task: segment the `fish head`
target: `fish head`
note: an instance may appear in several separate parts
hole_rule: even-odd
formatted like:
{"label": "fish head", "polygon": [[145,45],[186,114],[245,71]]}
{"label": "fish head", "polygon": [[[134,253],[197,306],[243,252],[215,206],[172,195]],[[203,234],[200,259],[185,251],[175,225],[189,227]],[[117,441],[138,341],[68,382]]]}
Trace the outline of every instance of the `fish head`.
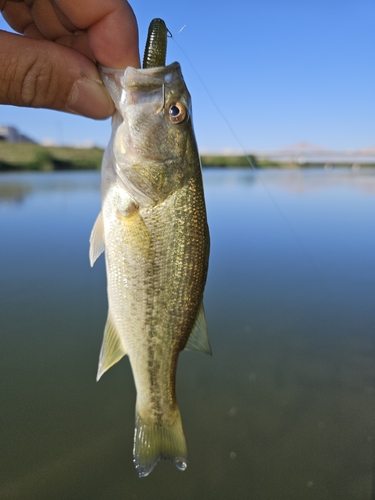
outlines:
{"label": "fish head", "polygon": [[144,204],[155,204],[162,201],[182,185],[191,174],[187,158],[191,140],[195,143],[192,125],[191,106],[191,98],[182,76],[180,65],[176,62],[168,66],[145,69],[128,68],[122,72],[102,69],[103,80],[114,101],[117,111],[113,119],[112,145],[117,175],[136,200]]}

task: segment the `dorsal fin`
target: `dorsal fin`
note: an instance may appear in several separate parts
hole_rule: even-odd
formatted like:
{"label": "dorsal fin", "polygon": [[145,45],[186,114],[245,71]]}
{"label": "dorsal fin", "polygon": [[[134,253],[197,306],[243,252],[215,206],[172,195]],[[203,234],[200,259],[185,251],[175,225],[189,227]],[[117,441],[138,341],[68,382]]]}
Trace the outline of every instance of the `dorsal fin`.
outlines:
{"label": "dorsal fin", "polygon": [[90,237],[90,248],[89,252],[90,264],[92,268],[97,259],[105,249],[104,236],[104,228],[103,221],[102,212],[100,212],[94,224]]}
{"label": "dorsal fin", "polygon": [[187,342],[185,349],[190,350],[194,350],[202,352],[206,354],[212,355],[212,352],[208,336],[207,328],[204,309],[202,302],[200,307],[198,313],[196,320],[191,333]]}
{"label": "dorsal fin", "polygon": [[99,363],[97,377],[97,382],[106,371],[120,360],[126,353],[126,351],[118,334],[116,328],[111,319],[109,313],[105,327],[103,340],[99,358]]}

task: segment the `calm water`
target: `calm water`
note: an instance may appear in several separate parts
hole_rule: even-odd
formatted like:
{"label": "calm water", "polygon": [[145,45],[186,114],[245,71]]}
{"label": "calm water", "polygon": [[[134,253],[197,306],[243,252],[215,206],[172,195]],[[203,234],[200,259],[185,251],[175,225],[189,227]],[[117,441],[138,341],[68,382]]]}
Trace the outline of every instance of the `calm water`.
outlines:
{"label": "calm water", "polygon": [[103,256],[91,270],[88,259],[88,237],[100,206],[98,173],[69,173],[2,175],[0,179],[0,375],[0,498],[23,500],[221,499],[288,500],[374,500],[375,390],[375,170],[331,170],[243,172],[234,171],[205,171],[206,196],[212,240],[212,250],[205,304],[214,357],[184,351],[180,358],[177,389],[189,451],[189,468],[183,474],[169,463],[159,463],[149,478],[138,479],[132,461],[135,392],[128,360],[121,361],[96,384],[95,377],[107,305]]}

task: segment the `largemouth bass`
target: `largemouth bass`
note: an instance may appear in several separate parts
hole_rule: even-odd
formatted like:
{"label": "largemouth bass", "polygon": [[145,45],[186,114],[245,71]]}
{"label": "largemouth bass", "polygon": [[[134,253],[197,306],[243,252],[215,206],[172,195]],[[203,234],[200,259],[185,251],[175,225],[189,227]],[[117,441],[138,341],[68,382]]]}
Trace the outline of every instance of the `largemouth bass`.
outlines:
{"label": "largemouth bass", "polygon": [[91,266],[105,249],[109,311],[99,361],[98,378],[126,354],[129,356],[137,392],[134,446],[134,462],[140,477],[150,473],[159,459],[170,459],[181,471],[187,467],[187,455],[179,408],[176,401],[175,382],[178,357],[182,349],[188,348],[210,353],[210,349],[202,300],[208,267],[209,239],[200,162],[192,124],[191,98],[184,82],[179,64],[175,62],[171,65],[145,69],[128,68],[124,71],[101,69],[103,80],[117,107],[112,122],[112,136],[103,158],[101,187],[102,207],[93,228],[90,240],[90,260]]}

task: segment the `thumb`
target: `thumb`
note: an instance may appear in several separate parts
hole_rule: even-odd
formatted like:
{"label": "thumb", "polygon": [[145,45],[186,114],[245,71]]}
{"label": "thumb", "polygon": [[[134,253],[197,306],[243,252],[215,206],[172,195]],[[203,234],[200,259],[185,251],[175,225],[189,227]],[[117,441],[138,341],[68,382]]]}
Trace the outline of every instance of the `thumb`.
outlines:
{"label": "thumb", "polygon": [[46,108],[80,114],[88,117],[100,119],[109,117],[114,112],[114,105],[102,82],[95,64],[89,59],[80,53],[67,47],[45,40],[38,40],[6,32],[0,30],[0,65],[2,69],[0,75],[0,104],[6,104],[39,108]]}

